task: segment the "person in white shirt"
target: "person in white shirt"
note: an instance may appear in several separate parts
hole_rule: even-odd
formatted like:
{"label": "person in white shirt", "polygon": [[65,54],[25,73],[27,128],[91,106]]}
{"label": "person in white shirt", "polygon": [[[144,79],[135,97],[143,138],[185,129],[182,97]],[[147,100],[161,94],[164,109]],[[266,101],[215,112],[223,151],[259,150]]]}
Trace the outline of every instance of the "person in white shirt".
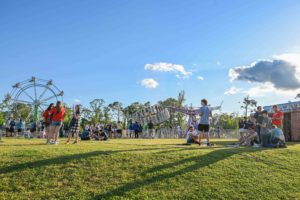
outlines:
{"label": "person in white shirt", "polygon": [[199,144],[199,133],[198,131],[194,129],[194,126],[190,126],[186,135],[187,144],[190,144],[194,143]]}

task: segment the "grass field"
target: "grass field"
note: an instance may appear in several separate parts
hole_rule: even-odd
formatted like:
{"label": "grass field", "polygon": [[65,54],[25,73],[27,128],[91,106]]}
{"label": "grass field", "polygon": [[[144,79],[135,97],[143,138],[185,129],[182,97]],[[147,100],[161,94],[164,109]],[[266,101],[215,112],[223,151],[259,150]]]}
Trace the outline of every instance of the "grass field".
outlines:
{"label": "grass field", "polygon": [[217,140],[215,147],[183,146],[184,140],[170,139],[146,140],[142,139],[136,140],[120,139],[103,142],[92,141],[82,142],[77,145],[65,145],[63,139],[58,146],[52,145],[48,146],[44,144],[44,140],[36,139],[18,139],[4,138],[0,145],[0,199],[146,199],[262,199],[300,199],[300,143],[290,143],[287,149],[225,148],[225,144],[232,142],[228,140]]}

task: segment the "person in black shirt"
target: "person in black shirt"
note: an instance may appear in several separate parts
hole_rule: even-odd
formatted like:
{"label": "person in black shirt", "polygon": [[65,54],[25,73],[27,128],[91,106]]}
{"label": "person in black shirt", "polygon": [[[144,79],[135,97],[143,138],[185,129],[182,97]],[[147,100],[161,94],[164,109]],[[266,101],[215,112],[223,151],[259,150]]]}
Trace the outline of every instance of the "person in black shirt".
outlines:
{"label": "person in black shirt", "polygon": [[[255,120],[256,118],[256,123],[258,124],[262,124],[263,121],[262,108],[263,107],[259,106],[258,105],[257,110],[254,115]],[[261,136],[260,132],[261,128],[259,125],[256,125],[256,131],[258,135],[259,142],[261,142]]]}
{"label": "person in black shirt", "polygon": [[154,125],[151,120],[150,120],[148,124],[149,136],[153,139],[155,136],[155,132]]}

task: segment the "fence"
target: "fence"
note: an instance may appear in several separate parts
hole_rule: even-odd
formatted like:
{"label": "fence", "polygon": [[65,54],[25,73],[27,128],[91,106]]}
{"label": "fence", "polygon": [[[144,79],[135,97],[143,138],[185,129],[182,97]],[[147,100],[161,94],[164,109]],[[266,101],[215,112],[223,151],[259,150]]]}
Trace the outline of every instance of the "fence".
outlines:
{"label": "fence", "polygon": [[[184,131],[177,131],[177,129],[173,128],[163,128],[159,129],[156,129],[155,132],[155,138],[183,138],[184,136]],[[210,138],[239,138],[239,134],[238,130],[232,129],[217,129],[211,128],[210,133]],[[139,138],[152,138],[152,134],[151,132],[147,130],[143,130],[143,132],[141,133],[139,133]],[[129,134],[126,133],[129,131],[125,130],[123,132],[123,138],[129,137]]]}

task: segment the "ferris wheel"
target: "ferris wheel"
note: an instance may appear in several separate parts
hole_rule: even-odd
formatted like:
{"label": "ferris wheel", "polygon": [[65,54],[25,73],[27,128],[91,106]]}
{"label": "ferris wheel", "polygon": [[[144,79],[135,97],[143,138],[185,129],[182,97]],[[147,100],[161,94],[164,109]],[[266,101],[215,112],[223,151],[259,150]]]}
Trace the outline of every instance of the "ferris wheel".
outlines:
{"label": "ferris wheel", "polygon": [[[64,92],[59,89],[54,84],[52,80],[45,80],[34,77],[32,78],[15,84],[12,86],[13,88],[11,92],[7,95],[5,99],[10,104],[10,110],[17,114],[20,118],[22,112],[25,119],[22,120],[28,121],[29,119],[33,119],[34,121],[38,120],[41,113],[48,107],[50,103],[54,103],[57,101],[63,101]],[[25,117],[24,115],[25,112]]]}

